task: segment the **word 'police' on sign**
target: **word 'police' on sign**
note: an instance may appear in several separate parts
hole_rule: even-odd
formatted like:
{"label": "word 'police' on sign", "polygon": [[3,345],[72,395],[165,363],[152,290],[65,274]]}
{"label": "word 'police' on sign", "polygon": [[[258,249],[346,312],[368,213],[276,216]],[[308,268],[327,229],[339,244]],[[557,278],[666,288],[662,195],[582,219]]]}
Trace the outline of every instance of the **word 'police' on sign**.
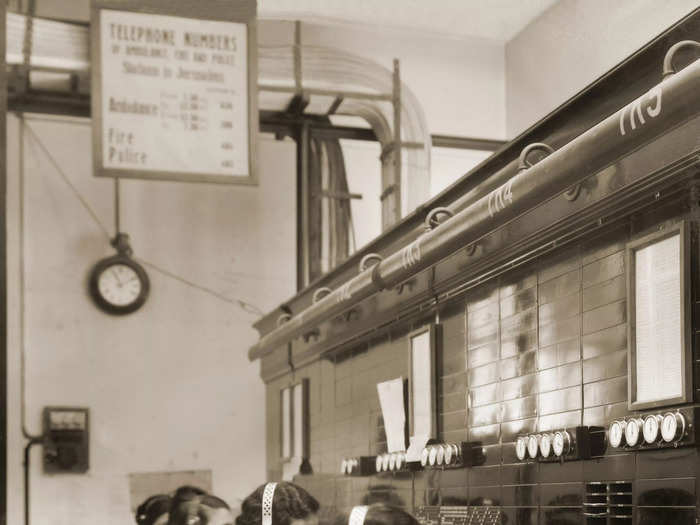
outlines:
{"label": "word 'police' on sign", "polygon": [[99,14],[100,99],[98,108],[101,113],[97,173],[111,176],[138,176],[160,178],[186,178],[190,176],[233,183],[236,177],[249,178],[249,122],[247,58],[247,27],[245,23],[194,19],[165,15],[148,14],[102,9]]}

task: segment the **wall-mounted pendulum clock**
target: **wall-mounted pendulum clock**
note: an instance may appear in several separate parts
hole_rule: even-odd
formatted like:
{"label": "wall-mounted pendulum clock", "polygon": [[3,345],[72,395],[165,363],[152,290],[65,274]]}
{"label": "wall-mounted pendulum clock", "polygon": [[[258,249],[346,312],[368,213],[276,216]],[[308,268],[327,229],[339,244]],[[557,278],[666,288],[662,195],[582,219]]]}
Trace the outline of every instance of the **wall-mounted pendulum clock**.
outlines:
{"label": "wall-mounted pendulum clock", "polygon": [[115,315],[124,315],[138,310],[145,302],[148,296],[150,288],[150,281],[144,268],[132,258],[132,250],[129,244],[128,234],[118,233],[111,243],[117,250],[117,254],[103,259],[97,262],[91,271],[89,279],[89,291],[93,300],[98,307],[107,313]]}

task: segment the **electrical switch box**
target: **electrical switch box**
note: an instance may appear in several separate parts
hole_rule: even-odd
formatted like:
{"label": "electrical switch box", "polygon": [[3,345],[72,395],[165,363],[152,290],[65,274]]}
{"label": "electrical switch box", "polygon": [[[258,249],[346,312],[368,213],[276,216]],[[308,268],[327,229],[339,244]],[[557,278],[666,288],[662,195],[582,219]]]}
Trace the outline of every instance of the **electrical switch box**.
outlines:
{"label": "electrical switch box", "polygon": [[89,413],[87,408],[65,407],[45,407],[43,412],[44,446],[43,464],[45,473],[85,473],[89,467]]}

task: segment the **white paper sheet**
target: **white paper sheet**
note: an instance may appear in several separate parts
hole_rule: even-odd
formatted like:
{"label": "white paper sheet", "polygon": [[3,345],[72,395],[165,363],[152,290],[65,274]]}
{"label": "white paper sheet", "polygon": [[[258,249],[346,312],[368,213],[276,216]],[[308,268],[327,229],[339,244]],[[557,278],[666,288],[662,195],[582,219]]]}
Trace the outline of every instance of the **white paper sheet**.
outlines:
{"label": "white paper sheet", "polygon": [[409,439],[410,444],[406,453],[406,462],[420,462],[422,452],[430,438],[426,435],[420,435],[418,436],[411,436]]}
{"label": "white paper sheet", "polygon": [[403,377],[376,384],[382,412],[387,440],[388,452],[397,452],[406,450],[405,437],[405,427],[404,386]]}

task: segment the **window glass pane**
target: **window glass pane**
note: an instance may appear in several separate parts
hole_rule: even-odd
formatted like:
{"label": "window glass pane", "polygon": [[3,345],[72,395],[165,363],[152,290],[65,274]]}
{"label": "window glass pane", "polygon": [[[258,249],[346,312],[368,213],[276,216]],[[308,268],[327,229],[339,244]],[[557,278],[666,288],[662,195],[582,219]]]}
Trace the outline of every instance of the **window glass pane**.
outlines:
{"label": "window glass pane", "polygon": [[293,456],[298,458],[303,457],[303,395],[303,386],[301,383],[293,386],[293,398],[294,408],[293,412],[294,416],[293,430],[294,436],[293,442],[294,446]]}
{"label": "window glass pane", "polygon": [[431,380],[432,370],[430,339],[430,331],[426,331],[411,337],[411,360],[412,368],[411,372],[412,388],[413,436],[427,436],[432,437],[433,400]]}

